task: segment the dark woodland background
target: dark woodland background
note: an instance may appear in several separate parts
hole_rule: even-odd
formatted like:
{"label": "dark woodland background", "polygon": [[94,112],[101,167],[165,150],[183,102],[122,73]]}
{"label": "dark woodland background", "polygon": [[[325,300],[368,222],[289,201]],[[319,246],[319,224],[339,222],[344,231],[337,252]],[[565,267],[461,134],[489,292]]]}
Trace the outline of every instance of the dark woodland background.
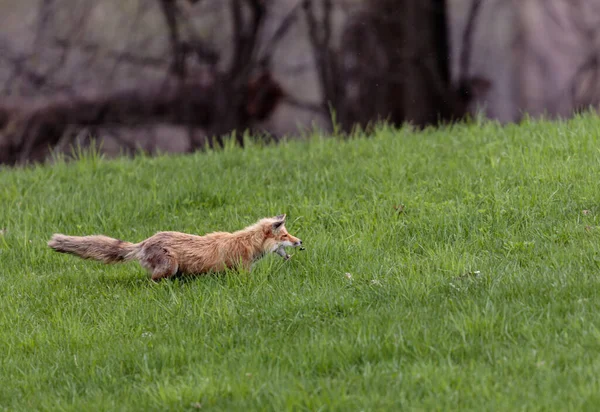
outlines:
{"label": "dark woodland background", "polygon": [[233,138],[243,145],[242,132],[246,130],[258,138],[277,141],[283,136],[300,136],[303,129],[318,128],[345,133],[383,119],[398,124],[409,122],[418,127],[460,120],[470,113],[480,112],[502,122],[518,122],[524,114],[566,117],[599,104],[600,1],[594,0],[126,0],[0,0],[0,164],[12,165],[45,160],[54,152],[68,153],[75,146],[88,146],[93,139],[101,141],[105,154],[166,151],[187,152],[222,146],[224,137],[235,131]]}

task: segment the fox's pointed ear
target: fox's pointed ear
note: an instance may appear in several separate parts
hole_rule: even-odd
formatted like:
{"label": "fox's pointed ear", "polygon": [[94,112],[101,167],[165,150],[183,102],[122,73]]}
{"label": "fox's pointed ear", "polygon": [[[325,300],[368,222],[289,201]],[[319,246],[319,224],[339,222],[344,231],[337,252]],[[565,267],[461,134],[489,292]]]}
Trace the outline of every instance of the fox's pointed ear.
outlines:
{"label": "fox's pointed ear", "polygon": [[278,231],[283,224],[285,223],[286,215],[287,214],[282,214],[275,217],[274,216],[275,221],[272,225],[272,229],[275,231]]}
{"label": "fox's pointed ear", "polygon": [[278,231],[285,222],[284,220],[279,220],[272,224],[272,228],[274,231]]}

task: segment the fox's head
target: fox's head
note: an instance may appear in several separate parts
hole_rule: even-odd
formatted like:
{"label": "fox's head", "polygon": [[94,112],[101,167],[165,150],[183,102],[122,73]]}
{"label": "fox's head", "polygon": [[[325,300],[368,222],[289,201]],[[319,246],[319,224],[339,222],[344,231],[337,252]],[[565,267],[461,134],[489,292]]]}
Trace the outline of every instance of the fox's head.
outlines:
{"label": "fox's head", "polygon": [[265,232],[265,249],[274,252],[281,247],[298,247],[302,245],[302,240],[290,234],[285,227],[286,214],[282,214],[274,217],[265,219],[265,224],[263,228]]}

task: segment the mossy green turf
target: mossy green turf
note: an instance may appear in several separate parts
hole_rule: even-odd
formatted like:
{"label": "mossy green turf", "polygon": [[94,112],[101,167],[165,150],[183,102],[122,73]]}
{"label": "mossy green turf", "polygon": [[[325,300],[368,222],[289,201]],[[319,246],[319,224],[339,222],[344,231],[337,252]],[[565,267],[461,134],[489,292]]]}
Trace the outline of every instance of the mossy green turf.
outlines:
{"label": "mossy green turf", "polygon": [[[587,114],[565,123],[533,122],[502,127],[488,122],[419,132],[381,128],[372,137],[343,140],[318,137],[266,147],[235,148],[186,156],[106,160],[90,154],[75,162],[0,172],[0,387],[0,407],[9,410],[268,410],[393,410],[397,409],[480,410],[592,410],[600,403],[600,145],[600,119]],[[196,233],[239,229],[262,217],[287,212],[289,232],[303,239],[307,251],[296,251],[288,263],[273,254],[259,262],[252,272],[152,283],[138,264],[104,265],[53,252],[45,244],[53,232],[79,235],[100,233],[136,242],[162,229]]]}

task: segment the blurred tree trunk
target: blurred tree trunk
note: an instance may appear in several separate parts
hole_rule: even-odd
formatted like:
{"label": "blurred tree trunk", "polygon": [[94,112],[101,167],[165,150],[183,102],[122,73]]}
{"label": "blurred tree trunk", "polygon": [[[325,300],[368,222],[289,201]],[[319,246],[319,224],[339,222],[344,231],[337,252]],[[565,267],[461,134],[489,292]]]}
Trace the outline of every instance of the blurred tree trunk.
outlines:
{"label": "blurred tree trunk", "polygon": [[[458,97],[451,90],[448,62],[449,58],[446,24],[446,13],[444,0],[408,0],[396,1],[376,0],[375,3],[395,3],[397,21],[390,21],[390,17],[383,17],[389,22],[381,28],[390,34],[396,32],[397,39],[388,38],[384,45],[392,57],[391,71],[402,77],[402,83],[395,88],[401,93],[392,93],[393,105],[400,107],[392,112],[397,114],[393,120],[398,123],[406,121],[418,126],[424,126],[455,117],[463,115],[464,107],[459,104]],[[387,12],[387,16],[395,16]],[[391,26],[396,26],[395,31]]]}
{"label": "blurred tree trunk", "polygon": [[[386,119],[397,125],[408,122],[420,127],[462,117],[465,113],[467,98],[451,85],[449,71],[449,52],[445,0],[370,0],[362,13],[349,20],[342,35],[341,54],[342,87],[344,91],[343,109],[338,112],[345,114],[345,118],[340,119],[344,129],[348,129],[356,122],[363,125],[381,118]],[[370,46],[364,47],[366,41]]]}

